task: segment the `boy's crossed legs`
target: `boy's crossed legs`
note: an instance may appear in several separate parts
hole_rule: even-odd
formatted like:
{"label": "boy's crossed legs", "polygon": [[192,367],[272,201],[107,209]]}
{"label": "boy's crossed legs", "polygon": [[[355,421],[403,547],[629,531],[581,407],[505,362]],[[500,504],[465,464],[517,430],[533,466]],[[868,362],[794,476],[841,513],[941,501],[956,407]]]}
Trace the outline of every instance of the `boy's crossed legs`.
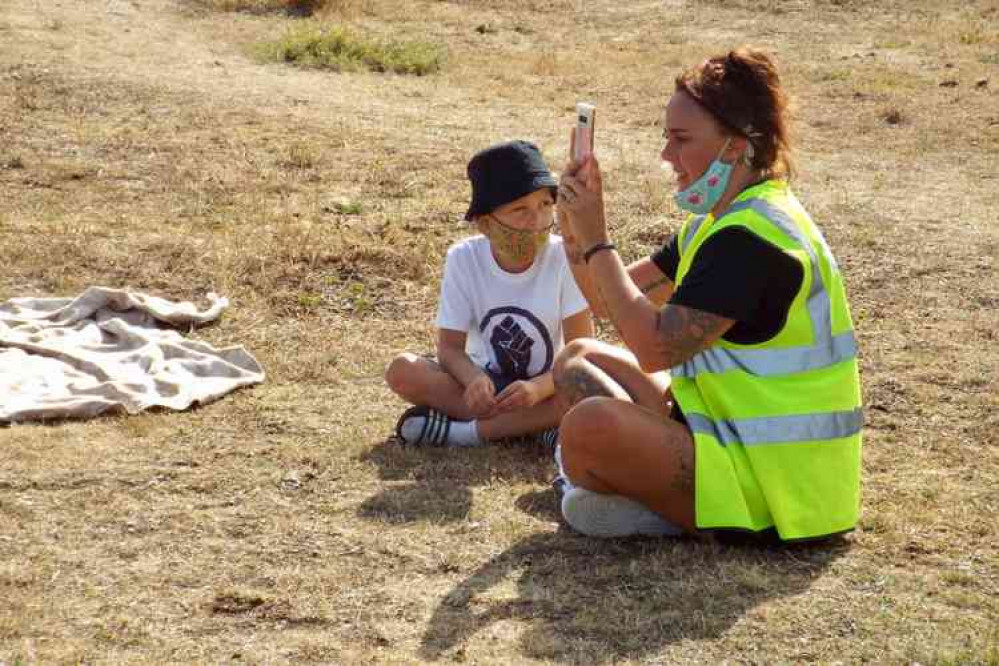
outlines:
{"label": "boy's crossed legs", "polygon": [[[553,396],[531,407],[515,409],[483,418],[476,418],[464,401],[464,387],[447,372],[433,359],[410,353],[402,353],[390,363],[385,376],[387,384],[398,396],[415,405],[431,407],[451,419],[446,444],[457,446],[477,446],[489,441],[544,431],[558,426],[562,413]],[[413,415],[401,422],[400,428],[407,442],[418,438],[427,416]]]}

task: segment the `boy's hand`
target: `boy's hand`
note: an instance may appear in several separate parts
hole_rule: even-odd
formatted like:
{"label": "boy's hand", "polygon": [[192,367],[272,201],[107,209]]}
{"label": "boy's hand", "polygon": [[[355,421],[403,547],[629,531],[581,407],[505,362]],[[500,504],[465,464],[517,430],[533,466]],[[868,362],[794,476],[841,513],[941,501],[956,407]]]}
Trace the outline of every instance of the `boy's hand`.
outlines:
{"label": "boy's hand", "polygon": [[496,398],[496,413],[530,407],[541,401],[542,397],[539,387],[531,381],[519,380],[508,385]]}
{"label": "boy's hand", "polygon": [[480,418],[488,415],[492,412],[496,406],[495,393],[495,387],[491,379],[484,373],[480,373],[475,379],[466,386],[463,396],[466,405],[476,418]]}

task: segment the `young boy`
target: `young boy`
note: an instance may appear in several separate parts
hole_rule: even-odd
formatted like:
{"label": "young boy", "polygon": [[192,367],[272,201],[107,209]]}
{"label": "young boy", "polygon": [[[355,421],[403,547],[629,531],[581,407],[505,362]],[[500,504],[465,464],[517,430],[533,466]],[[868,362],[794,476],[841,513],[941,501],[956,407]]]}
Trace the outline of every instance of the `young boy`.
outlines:
{"label": "young boy", "polygon": [[473,156],[467,168],[473,196],[464,220],[474,223],[481,234],[458,242],[448,249],[436,323],[438,330],[436,361],[407,352],[393,359],[386,372],[386,382],[397,395],[416,406],[406,410],[397,424],[397,435],[403,443],[413,445],[477,446],[491,440],[548,431],[545,439],[552,440],[561,415],[553,399],[552,361],[567,341],[595,334],[589,308],[571,273],[560,237],[553,234],[556,182],[535,145],[522,140],[493,145]]}

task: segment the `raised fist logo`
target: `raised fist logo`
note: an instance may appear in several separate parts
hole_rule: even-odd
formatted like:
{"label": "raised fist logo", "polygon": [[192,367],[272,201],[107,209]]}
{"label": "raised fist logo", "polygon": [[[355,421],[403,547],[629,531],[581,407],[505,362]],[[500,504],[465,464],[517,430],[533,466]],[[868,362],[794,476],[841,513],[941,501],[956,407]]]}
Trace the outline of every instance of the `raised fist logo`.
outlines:
{"label": "raised fist logo", "polygon": [[524,332],[521,327],[511,316],[507,315],[493,330],[490,342],[503,375],[518,380],[527,379],[531,356],[531,348],[536,342]]}

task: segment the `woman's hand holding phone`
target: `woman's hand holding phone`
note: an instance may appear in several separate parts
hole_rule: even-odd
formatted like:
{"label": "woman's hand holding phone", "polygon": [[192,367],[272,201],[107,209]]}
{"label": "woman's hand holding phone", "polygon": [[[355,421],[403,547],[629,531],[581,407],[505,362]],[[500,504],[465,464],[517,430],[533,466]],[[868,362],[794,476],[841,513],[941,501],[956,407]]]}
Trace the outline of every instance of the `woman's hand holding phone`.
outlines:
{"label": "woman's hand holding phone", "polygon": [[[566,204],[562,186],[559,186],[557,200],[557,212],[559,232],[562,237],[566,254],[570,262],[575,264],[583,262],[582,254],[584,250],[579,245],[572,221],[572,215]],[[578,166],[572,158],[575,139],[575,127],[570,132],[570,148],[569,159],[564,167],[562,177],[578,172]]]}
{"label": "woman's hand holding phone", "polygon": [[[602,197],[602,179],[598,162],[593,154],[591,142],[587,150],[577,150],[577,140],[592,141],[592,112],[588,121],[590,132],[579,132],[580,124],[586,125],[582,114],[577,114],[577,125],[573,128],[570,138],[570,160],[561,177],[558,192],[558,209],[563,238],[567,244],[567,250],[571,248],[580,253],[595,244],[607,241],[607,235]],[[575,159],[584,154],[581,163]]]}

